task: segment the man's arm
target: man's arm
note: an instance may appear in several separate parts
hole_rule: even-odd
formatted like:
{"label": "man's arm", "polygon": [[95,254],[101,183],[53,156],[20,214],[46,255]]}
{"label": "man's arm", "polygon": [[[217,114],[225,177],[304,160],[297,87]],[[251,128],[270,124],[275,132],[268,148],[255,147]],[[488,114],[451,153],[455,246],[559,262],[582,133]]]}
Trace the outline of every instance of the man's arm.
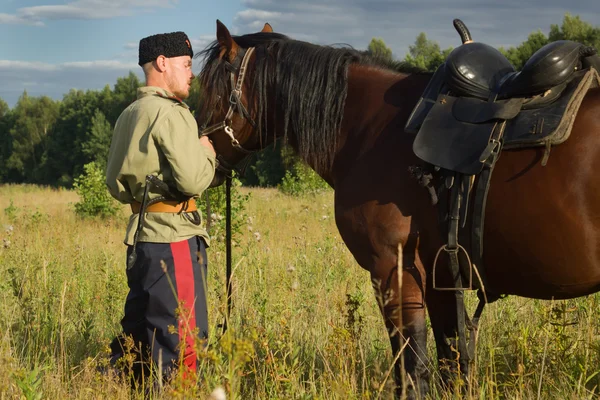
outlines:
{"label": "man's arm", "polygon": [[161,149],[169,162],[177,189],[182,193],[189,196],[195,196],[200,194],[211,184],[215,171],[215,152],[208,138],[198,138],[198,128],[196,122],[189,111],[183,108],[176,108],[166,119],[157,131],[155,137]]}

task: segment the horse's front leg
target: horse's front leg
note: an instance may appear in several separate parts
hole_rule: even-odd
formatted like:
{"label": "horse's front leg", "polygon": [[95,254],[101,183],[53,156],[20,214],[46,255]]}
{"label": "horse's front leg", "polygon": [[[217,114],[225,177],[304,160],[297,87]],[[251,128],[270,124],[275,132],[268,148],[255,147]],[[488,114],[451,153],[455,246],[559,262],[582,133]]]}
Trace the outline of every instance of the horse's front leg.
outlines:
{"label": "horse's front leg", "polygon": [[[371,276],[377,299],[384,319],[391,343],[393,356],[395,361],[395,378],[398,398],[405,396],[410,399],[423,398],[429,391],[429,373],[427,363],[426,345],[427,335],[425,317],[424,279],[414,261],[414,255],[404,254],[400,245],[398,251],[398,259],[402,262],[378,262],[371,271]],[[399,279],[398,270],[402,271]],[[402,374],[403,368],[407,375]]]}

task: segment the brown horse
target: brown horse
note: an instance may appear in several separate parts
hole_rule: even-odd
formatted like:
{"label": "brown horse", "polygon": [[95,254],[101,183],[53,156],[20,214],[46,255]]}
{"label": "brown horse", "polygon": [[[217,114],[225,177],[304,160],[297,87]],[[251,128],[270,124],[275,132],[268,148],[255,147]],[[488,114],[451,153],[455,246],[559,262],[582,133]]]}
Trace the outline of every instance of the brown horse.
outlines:
{"label": "brown horse", "polygon": [[[436,252],[442,244],[436,209],[432,206],[428,193],[409,175],[409,166],[422,164],[412,152],[414,136],[403,131],[406,121],[432,75],[422,73],[399,73],[350,49],[325,47],[292,40],[271,30],[268,23],[260,33],[232,37],[226,27],[217,21],[217,41],[203,52],[206,63],[200,75],[206,98],[199,120],[205,122],[223,165],[230,167],[243,159],[248,152],[258,150],[278,137],[285,137],[300,156],[335,189],[335,219],[341,236],[360,266],[369,271],[390,338],[394,356],[406,345],[396,364],[397,382],[413,397],[423,396],[428,390],[429,373],[426,367],[426,333],[425,310],[427,306],[436,342],[439,363],[450,365],[457,357],[453,344],[457,336],[456,299],[452,292],[433,290],[431,272]],[[600,291],[600,186],[594,181],[600,166],[600,90],[594,89],[587,94],[574,125],[570,140],[552,150],[547,166],[541,166],[543,148],[503,152],[494,172],[486,211],[484,259],[490,292],[544,299],[577,297]],[[462,360],[459,367],[465,372],[468,365]]]}

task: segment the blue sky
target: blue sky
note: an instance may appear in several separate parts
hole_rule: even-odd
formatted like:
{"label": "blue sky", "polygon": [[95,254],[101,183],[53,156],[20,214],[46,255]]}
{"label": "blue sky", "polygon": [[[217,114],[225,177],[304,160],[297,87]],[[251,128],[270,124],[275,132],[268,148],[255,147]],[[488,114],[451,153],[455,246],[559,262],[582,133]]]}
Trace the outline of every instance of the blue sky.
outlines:
{"label": "blue sky", "polygon": [[600,0],[567,1],[563,0],[335,0],[173,0],[0,0],[0,97],[12,107],[25,89],[32,96],[47,95],[58,100],[71,89],[100,89],[108,83],[112,88],[118,77],[127,75],[130,70],[142,75],[137,63],[137,47],[140,39],[151,34],[184,30],[191,39],[195,51],[199,51],[215,37],[215,22],[218,18],[236,35],[260,30],[264,22],[269,22],[275,30],[297,39],[320,44],[346,43],[360,49],[365,49],[373,36],[382,38],[398,58],[403,58],[419,32],[426,32],[428,38],[438,42],[442,48],[459,45],[459,39],[452,26],[452,18],[461,18],[468,26],[475,40],[498,46],[514,46],[523,42],[532,31],[540,29],[547,34],[551,24],[560,24],[566,11],[593,24],[600,19]]}

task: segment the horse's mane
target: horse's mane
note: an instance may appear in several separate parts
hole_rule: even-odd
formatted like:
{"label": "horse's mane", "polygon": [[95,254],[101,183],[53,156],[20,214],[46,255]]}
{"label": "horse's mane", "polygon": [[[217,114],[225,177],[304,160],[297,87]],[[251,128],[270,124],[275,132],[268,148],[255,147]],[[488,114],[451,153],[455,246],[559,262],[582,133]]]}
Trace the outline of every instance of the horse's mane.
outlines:
{"label": "horse's mane", "polygon": [[[376,59],[348,47],[321,46],[294,40],[280,34],[261,32],[233,37],[238,46],[244,49],[255,47],[255,62],[247,73],[252,85],[248,93],[249,103],[256,107],[258,130],[262,134],[266,122],[268,95],[267,90],[276,88],[275,97],[270,104],[276,107],[276,112],[283,113],[284,132],[282,137],[287,138],[289,129],[294,132],[299,155],[319,173],[330,167],[336,147],[336,139],[341,124],[347,91],[348,66],[352,63],[357,63],[389,69],[393,65]],[[201,84],[206,90],[205,106],[199,116],[200,121],[206,119],[211,111],[223,106],[223,102],[218,99],[227,98],[231,91],[229,73],[224,62],[220,62],[220,47],[218,42],[214,42],[197,55],[204,58],[204,65],[200,74]]]}

